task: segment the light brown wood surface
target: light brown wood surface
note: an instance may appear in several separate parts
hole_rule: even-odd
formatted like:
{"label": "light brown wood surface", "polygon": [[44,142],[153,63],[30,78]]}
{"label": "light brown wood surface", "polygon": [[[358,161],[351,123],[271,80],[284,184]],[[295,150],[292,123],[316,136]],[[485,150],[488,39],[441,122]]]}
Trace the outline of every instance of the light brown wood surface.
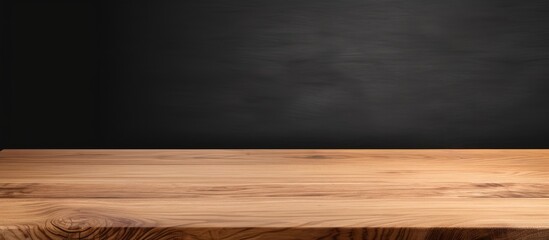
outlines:
{"label": "light brown wood surface", "polygon": [[256,239],[462,239],[549,239],[549,150],[2,150],[0,154],[0,239]]}

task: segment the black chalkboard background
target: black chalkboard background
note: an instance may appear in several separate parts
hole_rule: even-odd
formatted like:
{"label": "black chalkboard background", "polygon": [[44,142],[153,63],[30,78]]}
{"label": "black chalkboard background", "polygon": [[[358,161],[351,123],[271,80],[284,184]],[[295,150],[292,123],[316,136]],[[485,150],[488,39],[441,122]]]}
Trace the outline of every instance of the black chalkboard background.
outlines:
{"label": "black chalkboard background", "polygon": [[66,0],[12,0],[3,2],[2,17],[2,133],[3,148],[549,148],[549,0],[461,0],[451,1],[429,0],[187,0],[183,1],[155,0],[108,0],[88,1]]}

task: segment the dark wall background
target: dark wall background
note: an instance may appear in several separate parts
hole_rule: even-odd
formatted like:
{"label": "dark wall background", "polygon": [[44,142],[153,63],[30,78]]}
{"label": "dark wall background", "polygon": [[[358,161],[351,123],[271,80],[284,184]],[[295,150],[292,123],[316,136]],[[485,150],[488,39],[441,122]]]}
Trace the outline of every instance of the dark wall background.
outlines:
{"label": "dark wall background", "polygon": [[548,148],[549,142],[549,2],[545,0],[461,0],[457,1],[421,0],[283,0],[269,1],[246,0],[132,1],[19,0],[6,1],[3,18],[3,72],[4,128],[5,147],[16,148],[372,148]]}
{"label": "dark wall background", "polygon": [[8,134],[9,112],[8,108],[10,104],[9,105],[10,95],[10,86],[8,66],[8,60],[11,56],[8,56],[9,42],[9,38],[8,33],[10,18],[10,10],[9,12],[8,2],[4,1],[0,1],[0,70],[0,150],[4,148],[8,143]]}
{"label": "dark wall background", "polygon": [[7,26],[6,33],[7,39],[5,44],[6,72],[7,83],[2,84],[2,93],[8,96],[8,106],[7,143],[5,148],[31,147],[36,148],[90,147],[102,144],[97,141],[95,119],[98,114],[94,106],[97,90],[95,84],[99,79],[96,73],[98,69],[96,59],[99,46],[96,40],[97,35],[95,6],[90,2],[83,1],[37,0],[32,1],[22,0],[3,1],[6,8],[4,18]]}

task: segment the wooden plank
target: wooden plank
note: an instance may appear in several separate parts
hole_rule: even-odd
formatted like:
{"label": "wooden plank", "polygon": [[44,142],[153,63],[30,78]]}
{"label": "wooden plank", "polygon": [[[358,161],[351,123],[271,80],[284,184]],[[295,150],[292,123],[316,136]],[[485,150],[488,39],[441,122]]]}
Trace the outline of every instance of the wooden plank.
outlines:
{"label": "wooden plank", "polygon": [[254,239],[549,239],[549,150],[2,150],[0,154],[0,239]]}

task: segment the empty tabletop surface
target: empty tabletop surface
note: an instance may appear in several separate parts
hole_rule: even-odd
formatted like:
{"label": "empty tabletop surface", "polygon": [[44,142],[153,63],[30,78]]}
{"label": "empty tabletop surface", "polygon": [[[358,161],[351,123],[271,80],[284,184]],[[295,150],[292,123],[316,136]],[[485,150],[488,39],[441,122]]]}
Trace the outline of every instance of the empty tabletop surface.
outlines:
{"label": "empty tabletop surface", "polygon": [[0,150],[0,239],[549,239],[549,150],[11,150]]}

